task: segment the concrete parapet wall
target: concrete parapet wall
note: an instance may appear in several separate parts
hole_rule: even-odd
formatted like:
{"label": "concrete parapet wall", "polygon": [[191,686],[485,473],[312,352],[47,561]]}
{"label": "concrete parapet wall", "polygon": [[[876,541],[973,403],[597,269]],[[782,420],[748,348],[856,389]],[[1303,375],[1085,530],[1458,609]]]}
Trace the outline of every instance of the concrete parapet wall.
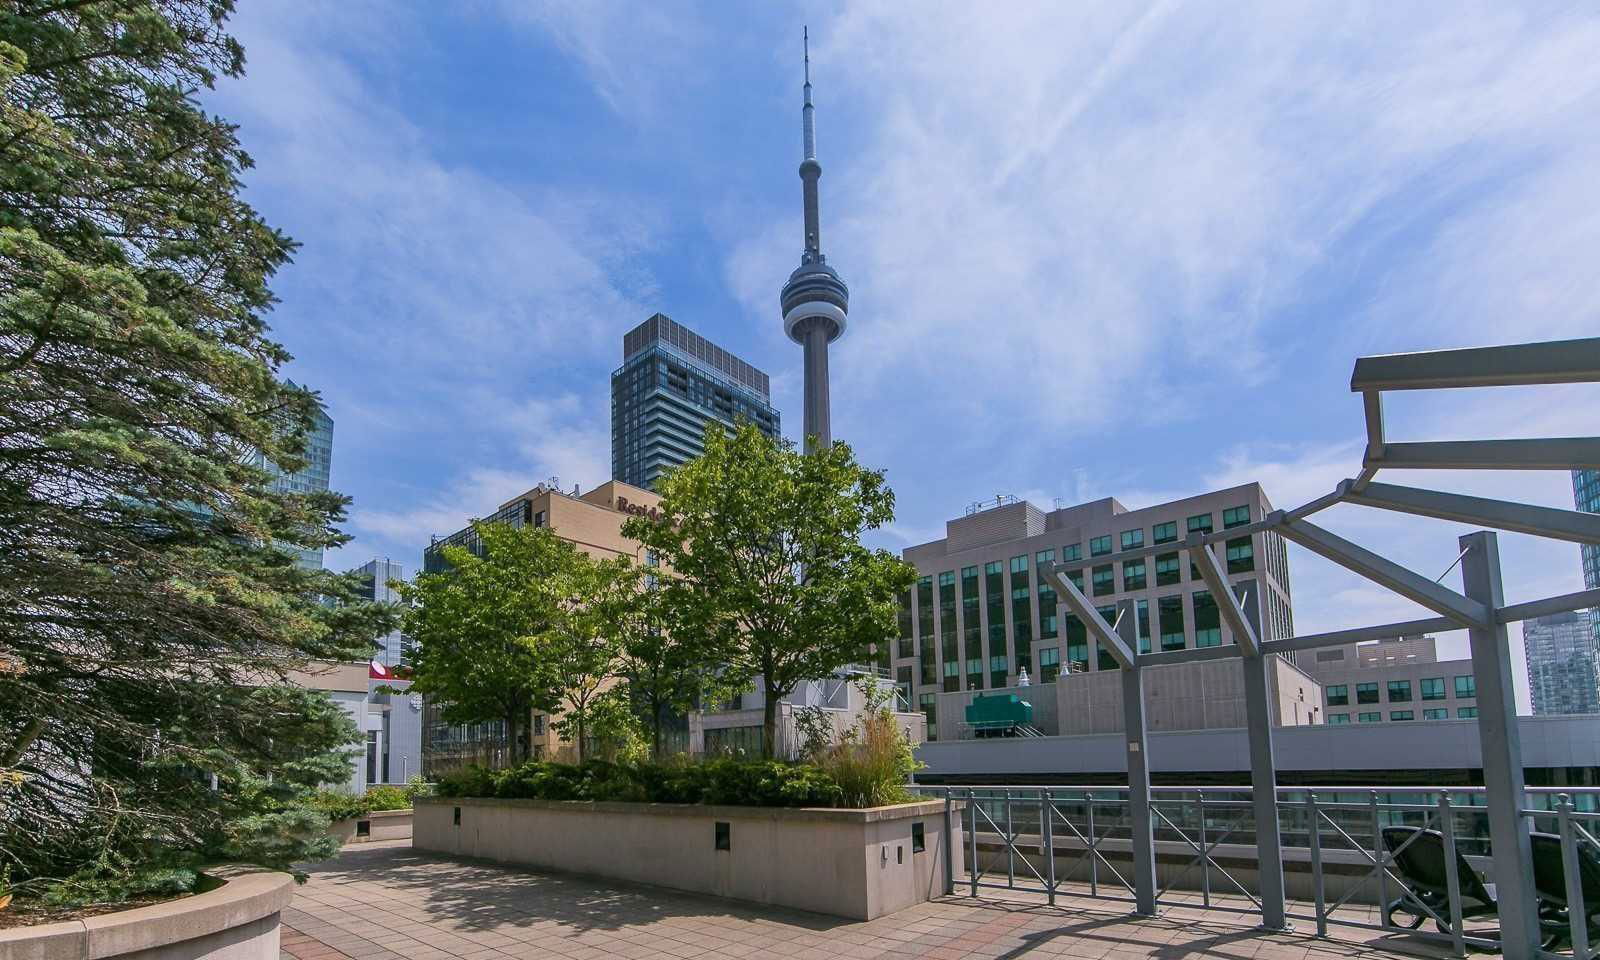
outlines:
{"label": "concrete parapet wall", "polygon": [[158,904],[71,921],[0,930],[0,960],[254,960],[279,960],[280,913],[292,901],[294,880],[286,873],[252,872],[235,874],[216,890]]}
{"label": "concrete parapet wall", "polygon": [[[429,798],[416,802],[413,846],[419,850],[605,877],[858,919],[873,919],[943,894],[946,875],[944,854],[945,802],[920,802],[862,810],[769,808],[630,803],[559,802],[468,798]],[[719,823],[727,826],[727,849],[718,849]],[[913,850],[915,826],[921,825],[922,850]]]}
{"label": "concrete parapet wall", "polygon": [[[374,811],[362,817],[336,821],[331,824],[329,833],[342,844],[411,838],[413,829],[413,811],[409,809],[385,811]],[[363,823],[368,824],[365,833],[359,826]]]}

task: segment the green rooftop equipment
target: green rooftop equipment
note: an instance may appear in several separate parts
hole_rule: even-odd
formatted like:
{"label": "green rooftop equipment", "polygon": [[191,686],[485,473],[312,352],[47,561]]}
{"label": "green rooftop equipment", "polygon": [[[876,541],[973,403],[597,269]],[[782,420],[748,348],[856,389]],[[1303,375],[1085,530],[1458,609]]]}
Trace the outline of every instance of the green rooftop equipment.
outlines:
{"label": "green rooftop equipment", "polygon": [[1033,708],[1030,703],[1013,694],[977,695],[965,709],[965,719],[976,738],[1022,736],[1032,726]]}

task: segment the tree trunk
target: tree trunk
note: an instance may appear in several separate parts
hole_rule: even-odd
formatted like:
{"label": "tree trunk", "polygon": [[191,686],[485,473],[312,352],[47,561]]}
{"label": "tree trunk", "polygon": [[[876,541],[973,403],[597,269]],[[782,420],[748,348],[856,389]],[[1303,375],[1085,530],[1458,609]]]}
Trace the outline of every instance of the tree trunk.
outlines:
{"label": "tree trunk", "polygon": [[577,762],[582,763],[583,759],[585,726],[584,711],[580,709],[575,711],[576,738],[574,745],[574,755]]}
{"label": "tree trunk", "polygon": [[660,704],[652,706],[651,715],[652,757],[657,763],[662,760],[662,749],[661,732],[662,728],[661,709]]}
{"label": "tree trunk", "polygon": [[775,759],[777,755],[777,747],[776,738],[777,730],[778,694],[769,687],[764,691],[763,750],[766,759]]}

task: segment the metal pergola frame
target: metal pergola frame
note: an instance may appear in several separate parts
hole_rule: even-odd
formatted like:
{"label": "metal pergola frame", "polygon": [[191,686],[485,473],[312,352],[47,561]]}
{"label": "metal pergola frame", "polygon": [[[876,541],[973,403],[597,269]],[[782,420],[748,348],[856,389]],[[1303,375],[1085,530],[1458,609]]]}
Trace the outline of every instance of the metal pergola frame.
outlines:
{"label": "metal pergola frame", "polygon": [[[1114,627],[1065,573],[1081,564],[1041,564],[1040,573],[1121,670],[1133,849],[1136,914],[1154,915],[1157,896],[1142,667],[1236,657],[1243,669],[1263,927],[1285,929],[1285,898],[1269,696],[1269,655],[1434,631],[1468,629],[1478,697],[1480,738],[1504,955],[1511,960],[1531,960],[1540,952],[1529,829],[1523,815],[1525,788],[1506,624],[1544,615],[1600,605],[1600,590],[1588,590],[1509,606],[1504,603],[1496,532],[1481,530],[1459,537],[1462,591],[1451,589],[1311,523],[1306,518],[1339,502],[1585,544],[1600,544],[1600,515],[1376,482],[1381,469],[1504,469],[1559,470],[1600,467],[1600,437],[1414,442],[1390,442],[1385,435],[1382,395],[1386,391],[1600,382],[1600,338],[1363,357],[1356,361],[1350,385],[1364,400],[1367,440],[1360,475],[1293,511],[1275,511],[1256,522],[1210,533],[1192,532],[1181,543],[1142,547],[1096,559],[1108,564],[1179,548],[1199,571],[1235,641],[1219,647],[1140,653],[1131,600],[1119,601]],[[1259,532],[1274,532],[1434,612],[1436,617],[1280,639],[1260,639],[1210,544]]]}

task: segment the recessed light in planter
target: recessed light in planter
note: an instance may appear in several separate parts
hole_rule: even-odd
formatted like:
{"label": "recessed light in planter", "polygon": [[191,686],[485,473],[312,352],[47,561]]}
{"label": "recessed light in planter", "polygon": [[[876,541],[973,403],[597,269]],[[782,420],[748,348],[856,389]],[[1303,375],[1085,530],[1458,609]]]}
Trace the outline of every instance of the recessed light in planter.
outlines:
{"label": "recessed light in planter", "polygon": [[715,849],[719,851],[727,851],[731,850],[731,826],[729,822],[719,821],[715,821]]}

